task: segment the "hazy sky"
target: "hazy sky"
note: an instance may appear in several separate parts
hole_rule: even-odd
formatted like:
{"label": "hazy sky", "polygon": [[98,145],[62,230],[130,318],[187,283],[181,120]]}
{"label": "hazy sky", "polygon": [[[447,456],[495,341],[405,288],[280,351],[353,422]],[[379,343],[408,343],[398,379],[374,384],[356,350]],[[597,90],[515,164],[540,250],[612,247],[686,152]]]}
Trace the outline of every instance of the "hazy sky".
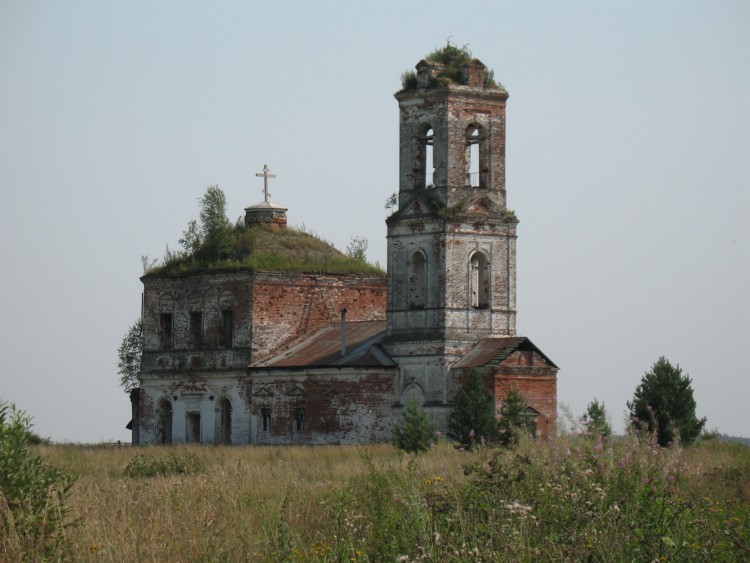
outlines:
{"label": "hazy sky", "polygon": [[34,417],[37,432],[58,441],[129,440],[130,402],[117,381],[116,350],[128,326],[140,315],[142,255],[161,258],[167,245],[174,248],[206,187],[216,183],[226,192],[230,219],[262,200],[262,180],[254,175],[267,163],[277,177],[270,185],[272,201],[287,206],[290,225],[304,226],[343,250],[353,235],[369,238],[368,259],[386,264],[385,200],[398,188],[398,106],[392,95],[400,88],[400,74],[448,39],[470,49],[508,90],[507,196],[518,217],[518,329],[559,365],[558,399],[578,415],[594,397],[604,401],[619,431],[626,405],[645,371],[663,354],[692,377],[699,416],[708,416],[707,428],[750,437],[750,363],[743,355],[750,343],[750,5],[746,0],[483,2],[339,2],[37,1],[0,1],[0,219],[1,253],[0,398],[14,402]]}

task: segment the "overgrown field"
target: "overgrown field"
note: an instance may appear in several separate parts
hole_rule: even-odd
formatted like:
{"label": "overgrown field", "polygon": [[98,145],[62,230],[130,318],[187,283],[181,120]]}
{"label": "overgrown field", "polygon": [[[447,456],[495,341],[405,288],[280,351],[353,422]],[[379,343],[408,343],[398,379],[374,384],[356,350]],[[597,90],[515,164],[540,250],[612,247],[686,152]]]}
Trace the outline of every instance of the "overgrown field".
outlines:
{"label": "overgrown field", "polygon": [[705,440],[692,448],[659,448],[652,440],[633,437],[605,440],[583,436],[566,436],[550,442],[525,441],[513,451],[482,448],[467,453],[444,443],[416,458],[386,445],[366,447],[124,447],[42,446],[34,451],[55,466],[78,477],[67,501],[77,525],[66,529],[67,545],[59,555],[65,560],[100,561],[415,561],[581,560],[604,561],[736,561],[750,558],[750,447]]}

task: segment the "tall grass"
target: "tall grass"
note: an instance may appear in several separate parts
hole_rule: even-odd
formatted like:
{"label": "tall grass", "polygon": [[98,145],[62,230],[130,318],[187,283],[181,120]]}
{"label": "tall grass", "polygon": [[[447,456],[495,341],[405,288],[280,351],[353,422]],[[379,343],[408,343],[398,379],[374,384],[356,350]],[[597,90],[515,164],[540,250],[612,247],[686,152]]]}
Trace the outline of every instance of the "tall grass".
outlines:
{"label": "tall grass", "polygon": [[[750,546],[750,448],[710,441],[693,448],[660,448],[650,439],[625,438],[606,441],[589,437],[567,436],[548,442],[523,441],[515,450],[458,451],[446,442],[415,458],[386,445],[354,447],[118,447],[38,446],[38,452],[54,465],[79,477],[69,499],[70,510],[82,521],[72,534],[67,559],[89,561],[246,561],[316,561],[471,560],[742,560]],[[149,477],[125,468],[160,466],[182,469]]]}

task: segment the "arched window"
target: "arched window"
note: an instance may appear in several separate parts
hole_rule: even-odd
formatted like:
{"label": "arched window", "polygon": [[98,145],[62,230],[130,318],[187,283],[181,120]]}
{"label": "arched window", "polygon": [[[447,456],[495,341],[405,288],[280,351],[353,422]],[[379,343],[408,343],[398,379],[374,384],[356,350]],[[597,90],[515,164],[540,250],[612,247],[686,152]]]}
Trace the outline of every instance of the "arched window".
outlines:
{"label": "arched window", "polygon": [[486,187],[485,175],[486,168],[486,144],[484,141],[484,133],[482,129],[479,125],[473,124],[466,129],[466,150],[465,154],[466,176],[466,186],[477,187]]}
{"label": "arched window", "polygon": [[231,444],[232,424],[232,405],[228,398],[224,397],[219,402],[219,420],[217,442],[223,444]]}
{"label": "arched window", "polygon": [[410,290],[409,297],[409,304],[410,308],[424,308],[425,304],[427,272],[427,264],[425,255],[420,250],[412,254],[409,263],[409,286]]}
{"label": "arched window", "polygon": [[428,124],[424,124],[419,127],[416,161],[416,181],[415,188],[430,187],[434,187],[434,156],[433,152],[434,140],[434,133],[432,127]]}
{"label": "arched window", "polygon": [[157,409],[157,441],[161,444],[172,444],[172,405],[168,399],[162,399],[159,403]]}
{"label": "arched window", "polygon": [[476,252],[471,256],[470,263],[470,294],[471,306],[474,308],[485,308],[489,307],[490,288],[490,275],[489,262],[485,254],[481,252]]}

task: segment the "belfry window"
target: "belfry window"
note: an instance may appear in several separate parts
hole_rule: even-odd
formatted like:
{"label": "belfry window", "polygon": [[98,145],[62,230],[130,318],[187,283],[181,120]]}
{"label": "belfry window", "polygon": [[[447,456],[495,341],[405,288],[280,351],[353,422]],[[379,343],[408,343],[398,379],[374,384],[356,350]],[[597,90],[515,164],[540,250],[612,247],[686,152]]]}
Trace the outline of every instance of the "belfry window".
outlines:
{"label": "belfry window", "polygon": [[490,288],[490,275],[489,262],[485,254],[481,252],[475,252],[470,259],[470,294],[471,306],[474,308],[485,308],[489,307]]}
{"label": "belfry window", "polygon": [[486,158],[485,155],[486,148],[483,137],[483,132],[480,127],[476,125],[471,125],[466,132],[466,150],[465,154],[466,172],[466,186],[475,187],[485,187],[485,181],[484,174],[486,166],[485,163]]}
{"label": "belfry window", "polygon": [[409,265],[409,307],[415,309],[424,308],[425,303],[427,272],[427,265],[425,256],[420,250],[412,254]]}
{"label": "belfry window", "polygon": [[415,187],[420,188],[424,187],[429,188],[434,187],[434,133],[432,128],[428,123],[421,126],[418,138],[418,143],[416,159],[416,172],[417,184]]}

